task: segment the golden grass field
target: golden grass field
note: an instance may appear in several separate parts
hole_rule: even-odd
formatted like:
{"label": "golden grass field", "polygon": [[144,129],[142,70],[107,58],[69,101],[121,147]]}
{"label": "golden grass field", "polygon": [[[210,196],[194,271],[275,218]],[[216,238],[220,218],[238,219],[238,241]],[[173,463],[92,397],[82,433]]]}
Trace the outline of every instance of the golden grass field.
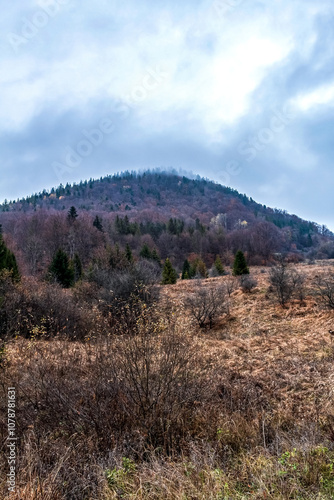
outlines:
{"label": "golden grass field", "polygon": [[[334,311],[323,308],[310,292],[314,275],[332,269],[333,261],[311,265],[299,264],[295,267],[307,275],[308,292],[304,301],[294,300],[283,309],[268,294],[268,268],[251,268],[251,274],[258,280],[257,286],[249,294],[235,289],[230,298],[230,314],[222,316],[211,330],[198,328],[188,316],[183,304],[186,297],[194,291],[195,281],[180,281],[175,285],[162,287],[162,300],[167,297],[177,324],[196,352],[199,373],[209,382],[207,392],[194,401],[188,413],[180,413],[182,438],[178,438],[182,446],[168,454],[144,445],[141,453],[133,443],[145,439],[145,431],[134,422],[131,433],[122,416],[99,430],[92,408],[92,401],[98,401],[102,419],[122,405],[118,400],[108,406],[108,392],[98,395],[94,387],[105,384],[109,368],[108,360],[118,345],[109,339],[107,343],[94,339],[81,343],[58,340],[14,340],[7,344],[7,361],[2,371],[1,407],[3,412],[5,385],[18,385],[19,443],[18,476],[18,493],[9,496],[6,492],[5,461],[1,459],[2,472],[0,486],[0,498],[19,500],[102,499],[163,500],[294,499],[334,499],[334,345],[328,332],[334,325]],[[223,283],[227,276],[203,280],[203,286],[212,287]],[[73,394],[72,404],[47,393],[65,388],[64,399]],[[121,439],[112,436],[116,425],[125,425]],[[100,432],[108,434],[107,445],[99,445]],[[62,412],[66,405],[67,413],[57,420],[54,412]],[[20,407],[29,409],[25,416],[20,414]],[[89,422],[95,421],[97,429],[90,429]],[[81,401],[76,389],[81,386]],[[78,419],[81,425],[70,424]],[[1,438],[6,435],[3,425]]]}

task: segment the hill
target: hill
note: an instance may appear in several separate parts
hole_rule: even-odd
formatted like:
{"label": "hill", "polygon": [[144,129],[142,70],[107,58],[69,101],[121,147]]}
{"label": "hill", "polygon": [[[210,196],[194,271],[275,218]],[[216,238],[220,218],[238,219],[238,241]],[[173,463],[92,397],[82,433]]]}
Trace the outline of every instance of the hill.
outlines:
{"label": "hill", "polygon": [[[294,261],[306,258],[334,258],[333,234],[325,227],[313,222],[304,220],[283,210],[262,205],[233,189],[199,177],[191,179],[173,172],[148,171],[143,173],[128,172],[53,188],[15,201],[5,201],[0,207],[0,219],[8,245],[18,254],[18,258],[25,271],[33,274],[44,269],[59,246],[72,256],[77,253],[86,265],[99,253],[99,249],[118,244],[123,248],[128,244],[137,257],[144,243],[156,250],[162,259],[170,257],[174,265],[180,269],[184,259],[200,256],[209,267],[218,254],[228,265],[238,249],[244,250],[251,264],[265,264],[275,252],[287,252]],[[76,208],[75,224],[68,224],[67,214],[71,206]]]}

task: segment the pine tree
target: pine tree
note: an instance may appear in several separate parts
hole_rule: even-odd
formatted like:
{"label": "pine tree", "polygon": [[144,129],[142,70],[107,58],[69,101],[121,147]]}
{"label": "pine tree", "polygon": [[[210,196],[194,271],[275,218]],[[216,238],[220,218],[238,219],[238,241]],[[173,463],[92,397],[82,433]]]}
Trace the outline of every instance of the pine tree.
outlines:
{"label": "pine tree", "polygon": [[222,276],[224,274],[224,270],[225,271],[220,258],[221,257],[217,256],[215,262],[215,268],[218,274],[218,275]]}
{"label": "pine tree", "polygon": [[20,276],[15,256],[7,247],[3,239],[2,232],[2,227],[0,224],[0,271],[7,270],[11,272],[12,279],[16,281],[20,280]]}
{"label": "pine tree", "polygon": [[173,268],[171,263],[169,259],[167,258],[165,262],[162,274],[163,279],[162,280],[162,284],[166,285],[167,284],[175,284],[177,280],[178,276],[178,275],[174,268]]}
{"label": "pine tree", "polygon": [[145,242],[140,252],[140,257],[148,259],[151,259],[152,257],[152,255],[151,251],[146,243]]}
{"label": "pine tree", "polygon": [[125,253],[126,258],[128,261],[128,262],[132,263],[133,261],[133,257],[131,249],[128,243],[127,242]]}
{"label": "pine tree", "polygon": [[240,276],[245,274],[249,274],[249,269],[244,255],[242,251],[240,249],[236,254],[233,267],[233,275],[236,276]]}
{"label": "pine tree", "polygon": [[97,228],[99,231],[103,232],[103,229],[102,220],[97,214],[93,222],[93,226]]}
{"label": "pine tree", "polygon": [[153,249],[152,254],[151,252],[151,256],[152,260],[156,261],[161,268],[161,260],[159,255],[158,254],[156,249]]}
{"label": "pine tree", "polygon": [[206,266],[204,262],[200,259],[198,262],[197,267],[197,272],[202,276],[200,277],[207,278],[208,276],[208,274]]}
{"label": "pine tree", "polygon": [[186,259],[184,262],[183,266],[181,279],[183,280],[185,279],[189,279],[191,274],[191,270],[189,261]]}
{"label": "pine tree", "polygon": [[56,253],[49,267],[49,271],[51,278],[61,284],[64,288],[68,288],[72,286],[74,282],[74,270],[67,255],[63,250],[59,249]]}
{"label": "pine tree", "polygon": [[69,209],[67,217],[69,222],[72,223],[75,221],[78,216],[76,209],[74,206],[71,206],[70,211]]}
{"label": "pine tree", "polygon": [[74,255],[73,264],[74,278],[75,283],[76,282],[78,281],[82,278],[83,274],[83,270],[81,261],[79,256],[77,253]]}

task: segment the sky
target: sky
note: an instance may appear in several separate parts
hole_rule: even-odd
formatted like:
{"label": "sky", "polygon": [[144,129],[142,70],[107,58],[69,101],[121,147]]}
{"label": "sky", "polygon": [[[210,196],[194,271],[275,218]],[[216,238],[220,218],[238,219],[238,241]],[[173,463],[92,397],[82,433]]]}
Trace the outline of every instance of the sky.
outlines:
{"label": "sky", "polygon": [[23,6],[17,1],[7,3],[0,20],[0,201],[16,199],[55,186],[123,171],[171,167],[203,176],[234,188],[268,206],[281,208],[334,229],[333,163],[334,151],[334,5],[333,0],[270,0],[154,0],[80,0],[26,0]]}

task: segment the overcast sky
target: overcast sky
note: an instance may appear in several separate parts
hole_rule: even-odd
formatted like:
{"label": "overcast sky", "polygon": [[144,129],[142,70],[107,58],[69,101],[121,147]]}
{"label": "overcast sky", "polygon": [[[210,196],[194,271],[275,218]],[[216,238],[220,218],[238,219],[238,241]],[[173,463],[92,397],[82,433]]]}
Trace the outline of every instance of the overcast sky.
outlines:
{"label": "overcast sky", "polygon": [[7,3],[1,14],[0,79],[0,200],[13,199],[57,185],[126,170],[165,167],[187,170],[230,186],[269,206],[282,208],[308,219],[323,223],[334,230],[333,162],[334,144],[334,0],[270,0],[217,0],[213,1],[187,0],[94,0],[54,0],[14,2]]}

